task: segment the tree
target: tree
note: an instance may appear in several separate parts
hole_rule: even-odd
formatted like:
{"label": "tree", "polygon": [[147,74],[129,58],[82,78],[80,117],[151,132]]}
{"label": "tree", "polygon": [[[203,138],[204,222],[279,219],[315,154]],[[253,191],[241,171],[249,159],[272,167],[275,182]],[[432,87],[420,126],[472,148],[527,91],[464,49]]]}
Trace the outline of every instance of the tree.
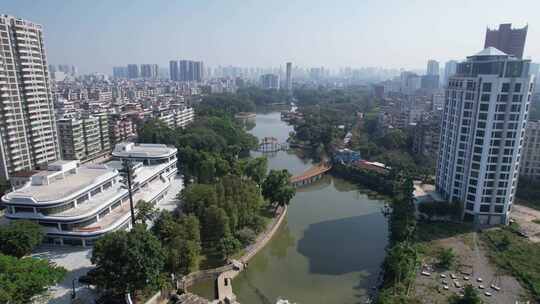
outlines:
{"label": "tree", "polygon": [[2,177],[0,177],[0,197],[1,197],[10,190],[11,187],[9,181],[8,181]]}
{"label": "tree", "polygon": [[229,258],[229,256],[235,253],[241,246],[240,242],[235,238],[231,235],[228,235],[224,237],[219,241],[218,249],[220,250],[221,256],[224,260]]}
{"label": "tree", "polygon": [[471,285],[467,285],[464,289],[463,297],[458,297],[460,296],[455,295],[451,298],[450,303],[455,304],[479,304],[483,303],[482,299],[481,299],[477,290]]}
{"label": "tree", "polygon": [[31,299],[35,296],[45,292],[49,286],[57,284],[64,278],[66,271],[64,268],[57,266],[43,259],[31,258],[24,258],[18,259],[11,256],[0,254],[0,303],[19,304],[31,303]]}
{"label": "tree", "polygon": [[148,231],[142,225],[136,225],[132,230],[128,232],[121,230],[109,234],[97,241],[94,247],[91,260],[96,266],[96,275],[98,287],[111,291],[116,294],[134,293],[137,290],[141,290],[148,287],[155,288],[159,286],[159,277],[164,265],[164,253],[161,245],[157,238]]}
{"label": "tree", "polygon": [[12,222],[6,226],[0,226],[0,252],[17,257],[21,257],[30,253],[34,248],[42,243],[44,234],[40,225],[31,221],[21,220]]}
{"label": "tree", "polygon": [[391,213],[389,226],[390,230],[390,239],[391,243],[395,243],[412,240],[416,230],[415,206],[413,196],[413,184],[411,178],[407,177],[400,184],[399,191],[392,201],[392,213]]}
{"label": "tree", "polygon": [[158,215],[158,211],[154,203],[148,202],[143,200],[139,200],[136,206],[136,208],[137,212],[135,217],[135,221],[136,223],[141,224],[146,227],[146,222],[149,221],[153,221],[156,217]]}
{"label": "tree", "polygon": [[260,186],[266,175],[268,168],[268,161],[266,157],[260,157],[249,160],[245,166],[244,171],[244,175],[250,178]]}
{"label": "tree", "polygon": [[407,242],[402,242],[395,245],[388,251],[387,256],[384,262],[385,270],[385,280],[391,280],[394,285],[398,285],[411,279],[414,275],[419,259],[418,253],[413,245]]}
{"label": "tree", "polygon": [[271,203],[277,203],[277,205],[282,206],[288,205],[290,201],[295,195],[295,189],[291,186],[289,182],[291,175],[287,170],[271,170],[262,185],[262,195]]}
{"label": "tree", "polygon": [[443,268],[448,269],[454,264],[455,260],[455,254],[452,248],[447,248],[441,250],[438,255],[439,264],[438,265]]}
{"label": "tree", "polygon": [[243,228],[236,233],[236,237],[244,247],[254,242],[257,236],[255,232],[251,229],[246,227],[247,228]]}
{"label": "tree", "polygon": [[204,240],[212,247],[216,247],[221,239],[231,234],[229,223],[229,218],[227,214],[223,209],[219,207],[214,205],[207,208],[205,213],[204,224],[201,232]]}

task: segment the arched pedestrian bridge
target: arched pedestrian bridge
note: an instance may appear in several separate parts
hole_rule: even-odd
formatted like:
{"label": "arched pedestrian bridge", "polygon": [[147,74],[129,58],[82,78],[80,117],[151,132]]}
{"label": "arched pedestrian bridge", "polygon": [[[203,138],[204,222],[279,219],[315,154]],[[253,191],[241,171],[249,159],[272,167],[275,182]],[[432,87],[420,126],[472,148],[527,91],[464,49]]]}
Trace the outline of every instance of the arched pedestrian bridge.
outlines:
{"label": "arched pedestrian bridge", "polygon": [[322,178],[323,175],[329,171],[333,167],[327,163],[321,163],[316,165],[315,165],[303,173],[299,175],[291,177],[290,182],[295,187],[299,187],[310,184]]}
{"label": "arched pedestrian bridge", "polygon": [[279,143],[278,139],[274,137],[264,137],[260,142],[258,147],[258,151],[260,152],[267,153],[277,152],[282,150],[286,150],[289,148],[289,144],[287,142],[283,143]]}

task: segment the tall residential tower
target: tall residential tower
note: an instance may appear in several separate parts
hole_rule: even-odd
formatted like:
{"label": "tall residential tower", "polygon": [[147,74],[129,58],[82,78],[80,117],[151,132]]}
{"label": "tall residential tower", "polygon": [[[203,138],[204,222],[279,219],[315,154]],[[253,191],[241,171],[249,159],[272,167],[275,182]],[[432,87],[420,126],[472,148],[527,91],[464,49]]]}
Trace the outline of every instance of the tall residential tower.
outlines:
{"label": "tall residential tower", "polygon": [[59,151],[47,60],[45,52],[42,26],[29,21],[6,15],[0,15],[0,49],[4,50],[0,54],[0,176],[7,179],[15,172],[35,169],[59,158]]}
{"label": "tall residential tower", "polygon": [[450,77],[446,90],[440,140],[436,179],[436,189],[447,201],[459,201],[464,203],[464,220],[482,224],[507,224],[517,185],[523,141],[533,86],[533,80],[529,73],[530,60],[522,60],[491,47],[469,57],[466,62],[458,63],[456,74]]}

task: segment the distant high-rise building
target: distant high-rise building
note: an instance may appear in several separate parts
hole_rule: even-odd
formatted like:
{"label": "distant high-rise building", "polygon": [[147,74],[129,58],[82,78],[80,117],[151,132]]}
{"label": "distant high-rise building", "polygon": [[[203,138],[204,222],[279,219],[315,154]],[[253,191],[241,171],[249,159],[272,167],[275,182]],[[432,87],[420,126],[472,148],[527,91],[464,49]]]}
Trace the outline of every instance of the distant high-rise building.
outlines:
{"label": "distant high-rise building", "polygon": [[261,75],[261,84],[262,88],[267,89],[274,89],[279,90],[280,87],[279,82],[279,75],[275,74],[263,74],[265,75]]}
{"label": "distant high-rise building", "polygon": [[530,61],[510,56],[492,47],[467,58],[466,62],[458,64],[456,74],[450,77],[446,91],[446,100],[443,113],[436,178],[436,188],[445,200],[462,202],[464,209],[464,220],[473,221],[478,224],[507,224],[517,185],[524,136],[531,95],[533,88],[532,77],[528,75]]}
{"label": "distant high-rise building", "polygon": [[125,66],[121,66],[119,67],[113,67],[113,77],[116,78],[127,78],[127,69]]}
{"label": "distant high-rise building", "polygon": [[179,79],[179,66],[178,61],[172,60],[169,63],[169,67],[170,79],[173,81],[178,81]]}
{"label": "distant high-rise building", "polygon": [[458,62],[454,60],[450,60],[445,63],[444,76],[443,82],[443,86],[447,86],[447,82],[450,76],[454,75],[456,72]]}
{"label": "distant high-rise building", "polygon": [[487,27],[486,32],[484,48],[493,47],[498,49],[506,54],[513,55],[521,59],[523,56],[527,33],[528,25],[520,29],[512,29],[512,23],[507,24],[500,24],[498,29],[492,30]]}
{"label": "distant high-rise building", "polygon": [[427,75],[439,75],[439,62],[435,60],[429,60],[427,64]]}
{"label": "distant high-rise building", "polygon": [[286,65],[286,81],[285,86],[287,91],[292,91],[292,64],[291,62],[287,62]]}
{"label": "distant high-rise building", "polygon": [[204,65],[202,61],[194,61],[193,64],[193,73],[192,80],[195,81],[199,82],[203,80],[204,76]]}
{"label": "distant high-rise building", "polygon": [[422,84],[422,80],[421,77],[416,74],[412,72],[411,72],[406,71],[401,73],[400,77],[401,83],[401,92],[404,93],[408,94],[412,93],[421,88]]}
{"label": "distant high-rise building", "polygon": [[426,75],[421,76],[421,88],[424,89],[431,90],[438,89],[440,80],[438,75],[430,74]]}
{"label": "distant high-rise building", "polygon": [[203,80],[205,72],[204,64],[202,61],[181,60],[177,61],[170,61],[169,68],[170,70],[171,80],[178,81],[194,81],[199,82]]}
{"label": "distant high-rise building", "polygon": [[140,77],[140,73],[139,66],[136,64],[128,64],[127,67],[127,77],[130,79],[135,79]]}
{"label": "distant high-rise building", "polygon": [[140,75],[142,78],[149,79],[157,79],[158,77],[158,70],[159,68],[157,64],[141,64],[141,71]]}
{"label": "distant high-rise building", "polygon": [[0,47],[3,51],[0,56],[0,86],[0,176],[8,180],[13,172],[31,170],[59,159],[59,150],[53,103],[43,37],[42,26],[26,20],[7,15],[0,15]]}

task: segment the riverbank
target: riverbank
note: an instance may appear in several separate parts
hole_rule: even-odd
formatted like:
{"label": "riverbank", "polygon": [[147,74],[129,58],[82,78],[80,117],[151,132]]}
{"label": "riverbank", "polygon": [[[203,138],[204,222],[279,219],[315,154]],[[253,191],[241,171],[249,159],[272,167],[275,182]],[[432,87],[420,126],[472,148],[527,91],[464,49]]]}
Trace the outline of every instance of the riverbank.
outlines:
{"label": "riverbank", "polygon": [[264,232],[258,235],[257,239],[253,244],[246,248],[240,258],[230,260],[228,264],[220,267],[206,270],[202,270],[191,273],[183,277],[180,283],[180,288],[186,291],[188,291],[190,287],[200,282],[207,280],[213,280],[217,279],[217,286],[216,291],[218,300],[223,300],[226,298],[233,299],[235,298],[230,281],[237,276],[240,272],[246,268],[250,259],[254,256],[271,240],[283,221],[287,213],[287,206],[277,208],[276,214],[268,225]]}
{"label": "riverbank", "polygon": [[233,292],[232,283],[232,279],[239,275],[241,271],[242,271],[248,267],[248,262],[271,240],[283,221],[287,212],[287,206],[282,207],[278,207],[277,214],[270,226],[266,231],[266,232],[259,236],[254,244],[237,260],[232,260],[233,268],[220,274],[217,279],[217,297],[219,301],[228,299],[232,300],[236,300],[236,297]]}
{"label": "riverbank", "polygon": [[[387,243],[387,222],[380,211],[385,202],[363,192],[358,192],[352,184],[341,179],[328,176],[301,188],[288,206],[286,217],[267,244],[262,248],[249,261],[248,268],[237,274],[232,284],[238,301],[242,303],[265,303],[274,304],[280,299],[286,299],[292,303],[335,303],[352,304],[362,302],[368,298],[369,290],[375,285]],[[257,112],[255,128],[248,131],[259,138],[274,137],[281,141],[286,141],[293,127],[282,121],[279,112],[265,113]],[[252,155],[267,156],[269,169],[287,169],[294,175],[301,175],[313,166],[312,162],[291,152],[280,151],[271,155],[253,151]]]}

